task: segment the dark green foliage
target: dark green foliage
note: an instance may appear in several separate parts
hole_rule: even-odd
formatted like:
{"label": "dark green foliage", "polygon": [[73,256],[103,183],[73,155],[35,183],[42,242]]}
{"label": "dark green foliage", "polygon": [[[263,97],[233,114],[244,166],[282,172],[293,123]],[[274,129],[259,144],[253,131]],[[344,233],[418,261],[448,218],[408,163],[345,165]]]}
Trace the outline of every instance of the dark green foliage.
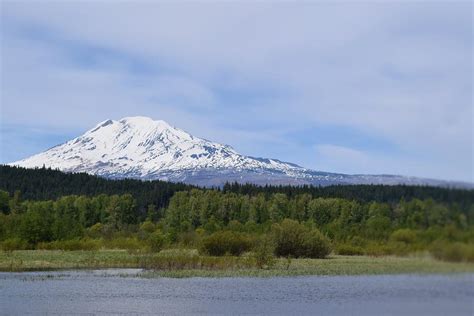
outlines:
{"label": "dark green foliage", "polygon": [[230,231],[219,231],[209,236],[204,238],[201,243],[201,250],[206,253],[212,256],[222,256],[228,254],[237,256],[241,255],[244,251],[249,251],[252,245],[252,240],[246,235],[241,233]]}
{"label": "dark green foliage", "polygon": [[9,204],[9,208],[12,213],[18,214],[22,212],[21,203],[21,191],[19,190],[15,190],[13,193],[13,197],[10,201]]}
{"label": "dark green foliage", "polygon": [[391,234],[390,239],[397,242],[401,242],[407,244],[411,244],[415,242],[417,237],[416,234],[413,230],[407,228],[405,229],[399,229],[395,231]]}
{"label": "dark green foliage", "polygon": [[8,214],[10,210],[9,203],[9,196],[8,192],[1,190],[0,191],[0,213]]}
{"label": "dark green foliage", "polygon": [[161,231],[159,230],[156,231],[150,234],[147,240],[151,251],[154,252],[159,252],[163,247],[165,242],[165,238]]}
{"label": "dark green foliage", "polygon": [[461,261],[470,262],[474,262],[474,244],[468,244],[459,242],[451,243],[439,241],[432,245],[430,251],[433,256],[437,259],[445,261],[456,262],[463,262]]}
{"label": "dark green foliage", "polygon": [[[435,244],[450,245],[460,242],[452,247],[432,247],[436,258],[456,258],[474,244],[474,191],[421,187],[395,186],[338,186],[325,188],[311,187],[280,187],[228,184],[222,189],[199,189],[189,186],[158,181],[144,182],[136,180],[107,180],[83,174],[65,174],[58,171],[43,169],[31,170],[1,166],[0,191],[0,239],[6,249],[44,247],[58,249],[87,247],[88,238],[94,239],[103,248],[160,251],[164,244],[189,248],[198,248],[213,255],[236,254],[251,250],[253,259],[262,267],[269,266],[272,258],[269,254],[273,248],[278,256],[309,257],[324,257],[330,252],[330,239],[336,253],[350,255],[366,254],[370,255],[403,254],[427,250]],[[61,195],[62,192],[85,193],[80,195]],[[47,195],[55,199],[42,201]],[[470,257],[462,254],[463,261]],[[267,243],[271,235],[272,241]]]}
{"label": "dark green foliage", "polygon": [[373,239],[386,239],[391,230],[392,226],[390,218],[386,216],[382,216],[378,215],[379,216],[374,216],[368,219],[366,223],[366,227],[365,234],[368,238]]}
{"label": "dark green foliage", "polygon": [[364,250],[362,247],[350,245],[351,244],[339,244],[336,249],[336,253],[340,255],[353,256],[363,255],[364,254]]}
{"label": "dark green foliage", "polygon": [[98,250],[100,246],[98,242],[94,240],[88,239],[73,239],[71,240],[60,240],[47,243],[42,242],[37,245],[36,249],[51,250],[58,250],[73,251],[82,250],[86,251],[94,250]]}
{"label": "dark green foliage", "polygon": [[324,258],[329,255],[331,251],[331,247],[329,239],[322,234],[318,229],[309,229],[303,236],[303,243],[301,252],[303,257],[314,258]]}
{"label": "dark green foliage", "polygon": [[[29,169],[0,165],[0,189],[12,194],[17,190],[22,194],[21,198],[25,200],[48,200],[67,195],[80,195],[95,196],[101,194],[109,195],[130,193],[136,200],[138,210],[146,215],[148,206],[152,204],[156,210],[167,206],[170,198],[177,191],[189,190],[196,187],[189,185],[159,181],[143,181],[130,179],[116,180],[109,180],[83,173],[75,174],[68,174],[55,170],[42,168],[36,169]],[[254,197],[261,200],[263,196],[268,196],[279,192],[290,198],[300,195],[305,194],[313,198],[337,198],[362,202],[398,203],[402,199],[409,201],[416,199],[424,200],[430,198],[439,203],[456,204],[463,209],[468,209],[474,202],[474,190],[420,186],[394,185],[338,185],[323,187],[305,185],[301,186],[261,186],[249,184],[228,183],[222,188],[222,192]],[[254,209],[247,210],[252,213],[253,220],[257,222],[265,222],[268,218],[268,214],[258,207],[259,203],[253,203]],[[472,209],[472,217],[474,217],[474,209]]]}
{"label": "dark green foliage", "polygon": [[144,222],[140,225],[140,231],[147,236],[152,233],[156,230],[156,225],[151,221],[148,220]]}
{"label": "dark green foliage", "polygon": [[256,244],[253,250],[253,256],[255,260],[256,264],[258,268],[269,268],[273,266],[275,261],[274,255],[275,249],[275,243],[273,239],[270,235],[265,235],[258,239]]}
{"label": "dark green foliage", "polygon": [[318,231],[320,230],[309,228],[293,220],[285,219],[279,224],[275,224],[272,228],[272,233],[274,237],[275,245],[275,252],[276,256],[291,257],[325,258],[331,251],[329,240]]}
{"label": "dark green foliage", "polygon": [[[104,237],[110,232],[124,231],[135,224],[137,220],[135,201],[130,194],[109,196],[102,195],[92,198],[81,196],[64,196],[55,201],[27,201],[20,204],[22,213],[13,212],[8,215],[0,214],[0,239],[15,238],[17,237],[33,245],[40,242],[47,242],[55,240],[65,240],[78,239],[87,235],[93,238]],[[96,219],[100,221],[94,223]]]}
{"label": "dark green foliage", "polygon": [[28,249],[29,247],[28,243],[25,241],[19,238],[10,238],[0,242],[0,249],[7,252],[10,252],[14,250],[21,250]]}
{"label": "dark green foliage", "polygon": [[230,192],[253,196],[262,193],[267,194],[282,193],[286,195],[290,198],[300,194],[307,193],[313,197],[332,198],[338,198],[363,202],[397,203],[402,199],[408,200],[417,199],[433,199],[434,201],[448,203],[457,203],[463,207],[468,206],[474,203],[474,190],[425,186],[395,185],[349,185],[315,186],[308,185],[298,186],[262,186],[250,184],[227,183],[223,188],[224,193]]}
{"label": "dark green foliage", "polygon": [[35,203],[30,203],[27,208],[27,212],[22,216],[19,228],[19,234],[22,239],[30,243],[35,244],[41,241],[48,241],[52,239],[52,233],[51,229],[53,221],[53,212],[52,214],[53,206],[53,202],[37,202]]}
{"label": "dark green foliage", "polygon": [[[137,211],[145,217],[147,212],[148,207],[151,203],[157,208],[161,208],[167,206],[170,198],[176,191],[190,190],[193,186],[183,184],[160,181],[143,181],[130,179],[116,180],[109,180],[83,173],[69,174],[54,170],[44,168],[30,169],[0,165],[0,190],[8,191],[11,195],[17,190],[23,200],[49,200],[68,195],[73,195],[96,196],[101,194],[112,195],[131,194],[136,201]],[[0,197],[0,208],[1,206],[1,195]],[[14,203],[15,208],[18,203]]]}
{"label": "dark green foliage", "polygon": [[117,230],[121,230],[127,225],[136,223],[138,216],[136,212],[135,202],[133,198],[130,194],[125,194],[121,196],[114,195],[110,198],[108,206],[106,210],[107,212],[107,223]]}

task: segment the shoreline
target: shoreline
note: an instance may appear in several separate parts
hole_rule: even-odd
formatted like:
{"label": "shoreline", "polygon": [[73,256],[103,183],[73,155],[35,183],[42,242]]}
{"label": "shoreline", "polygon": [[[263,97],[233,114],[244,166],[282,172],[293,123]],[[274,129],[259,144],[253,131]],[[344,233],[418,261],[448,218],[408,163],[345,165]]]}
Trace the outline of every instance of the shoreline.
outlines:
{"label": "shoreline", "polygon": [[296,259],[276,258],[274,264],[267,268],[258,268],[254,266],[250,257],[233,257],[229,256],[219,257],[200,256],[191,250],[172,250],[168,252],[153,254],[132,253],[122,250],[76,251],[44,250],[22,250],[9,253],[0,252],[0,272],[28,272],[51,271],[80,270],[133,269],[143,269],[141,276],[146,278],[161,277],[183,278],[192,277],[257,277],[314,276],[408,274],[438,274],[461,273],[474,273],[474,264],[464,262],[458,263],[439,261],[427,256],[412,256],[404,257],[386,256],[380,257],[358,256],[344,256],[334,255],[324,259]]}

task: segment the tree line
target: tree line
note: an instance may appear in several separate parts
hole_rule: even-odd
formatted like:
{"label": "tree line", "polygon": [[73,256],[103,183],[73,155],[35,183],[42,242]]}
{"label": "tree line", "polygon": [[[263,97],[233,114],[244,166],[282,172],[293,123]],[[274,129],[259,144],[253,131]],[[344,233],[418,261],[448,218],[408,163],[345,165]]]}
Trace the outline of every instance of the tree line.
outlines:
{"label": "tree line", "polygon": [[474,226],[474,203],[466,208],[461,207],[455,203],[451,204],[440,203],[431,199],[421,200],[416,198],[406,202],[403,198],[397,203],[363,202],[338,198],[330,198],[312,197],[309,193],[298,194],[290,198],[282,193],[249,195],[230,192],[209,191],[194,189],[190,191],[178,192],[171,198],[170,203],[164,214],[164,220],[167,226],[180,232],[187,231],[201,227],[211,231],[220,229],[229,225],[246,225],[251,229],[259,225],[268,225],[272,223],[278,223],[285,219],[289,219],[307,223],[320,229],[333,239],[344,240],[357,236],[369,239],[384,240],[396,229],[406,228],[416,230],[424,230],[448,227],[463,230]]}
{"label": "tree line", "polygon": [[102,247],[134,250],[143,249],[158,251],[163,247],[193,247],[212,255],[233,254],[238,255],[246,251],[253,251],[265,258],[269,252],[277,255],[322,257],[331,252],[350,255],[359,254],[401,254],[432,249],[436,257],[474,261],[474,190],[405,186],[371,186],[361,185],[321,187],[305,186],[259,186],[248,184],[229,183],[220,188],[200,188],[184,184],[159,181],[109,180],[85,174],[68,174],[45,168],[34,169],[0,166],[0,249],[81,249],[89,247]]}
{"label": "tree line", "polygon": [[[106,240],[112,240],[126,237],[133,247],[140,247],[140,241],[159,245],[158,249],[164,244],[203,247],[210,253],[221,254],[226,251],[239,253],[249,248],[253,241],[270,233],[281,245],[276,251],[281,254],[288,254],[286,242],[292,238],[301,245],[289,251],[295,255],[321,253],[329,253],[329,240],[341,254],[362,253],[371,247],[380,247],[372,251],[393,252],[398,247],[404,251],[426,248],[435,241],[474,243],[474,203],[467,208],[462,208],[455,204],[438,203],[432,199],[406,201],[402,199],[397,203],[363,202],[338,198],[315,198],[306,193],[289,197],[283,193],[249,195],[213,190],[192,189],[188,191],[178,191],[170,199],[168,207],[158,208],[151,203],[144,214],[137,206],[136,200],[131,194],[113,195],[100,194],[96,196],[70,195],[53,200],[40,201],[22,200],[19,191],[12,195],[5,191],[0,191],[0,242],[16,242],[19,248],[44,247],[44,243],[88,238]],[[387,243],[392,246],[396,248],[386,248]],[[286,233],[278,235],[281,230]]]}
{"label": "tree line", "polygon": [[175,183],[163,181],[143,181],[132,179],[111,180],[83,173],[65,173],[58,170],[54,170],[47,168],[43,168],[29,169],[4,165],[0,165],[0,189],[13,194],[17,190],[24,200],[46,200],[57,199],[63,196],[70,195],[77,195],[96,196],[102,194],[111,195],[115,195],[131,194],[135,200],[136,206],[141,212],[146,212],[148,205],[152,204],[159,208],[167,206],[170,198],[177,191],[189,190],[195,186],[179,183]]}
{"label": "tree line", "polygon": [[[0,189],[13,194],[17,189],[25,200],[44,200],[55,199],[67,195],[82,195],[93,196],[101,194],[111,195],[128,193],[133,196],[140,211],[145,213],[149,204],[153,204],[158,208],[166,207],[174,193],[178,191],[188,191],[197,187],[191,185],[161,181],[144,181],[133,179],[112,180],[82,173],[65,173],[47,168],[25,169],[25,168],[0,165]],[[474,203],[474,190],[421,186],[395,185],[336,185],[323,187],[310,185],[294,186],[286,185],[274,186],[270,185],[262,186],[251,184],[227,183],[223,187],[211,188],[199,188],[203,190],[213,190],[252,196],[263,194],[267,197],[276,193],[283,193],[289,198],[302,194],[308,194],[313,198],[338,198],[363,202],[398,203],[402,198],[408,201],[414,199],[431,199],[441,203],[456,204],[465,209]]]}

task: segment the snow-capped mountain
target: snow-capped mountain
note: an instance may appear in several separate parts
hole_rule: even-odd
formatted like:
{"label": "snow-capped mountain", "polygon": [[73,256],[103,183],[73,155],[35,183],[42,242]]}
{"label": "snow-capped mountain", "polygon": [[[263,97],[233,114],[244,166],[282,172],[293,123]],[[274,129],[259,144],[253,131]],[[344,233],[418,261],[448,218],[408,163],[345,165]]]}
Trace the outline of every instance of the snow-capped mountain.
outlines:
{"label": "snow-capped mountain", "polygon": [[353,183],[396,184],[401,183],[412,184],[453,185],[457,184],[443,181],[388,175],[348,175],[313,171],[294,164],[272,159],[257,158],[241,155],[231,147],[196,137],[163,121],[155,121],[146,117],[127,117],[120,120],[105,120],[82,135],[65,143],[33,156],[10,164],[28,168],[49,167],[67,172],[84,172],[110,178],[136,178],[148,180],[156,179],[178,181],[207,186],[220,185],[228,181],[248,182],[260,184],[334,184]]}

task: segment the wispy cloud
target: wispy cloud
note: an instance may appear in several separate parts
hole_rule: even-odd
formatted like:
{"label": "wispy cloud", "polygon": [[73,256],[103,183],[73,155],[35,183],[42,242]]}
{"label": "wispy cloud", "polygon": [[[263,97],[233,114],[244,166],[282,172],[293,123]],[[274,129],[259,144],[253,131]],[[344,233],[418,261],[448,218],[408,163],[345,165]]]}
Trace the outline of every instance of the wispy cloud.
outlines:
{"label": "wispy cloud", "polygon": [[[2,2],[1,112],[3,125],[16,126],[69,128],[75,131],[85,130],[101,120],[139,114],[166,120],[197,135],[230,144],[245,154],[276,157],[314,168],[345,172],[386,172],[465,180],[473,179],[472,28],[472,3],[443,3],[282,3],[194,3],[102,2],[18,2]],[[16,154],[2,157],[3,162],[31,153],[42,146],[29,146]],[[10,146],[22,146],[21,135],[9,132]],[[353,158],[344,164],[345,156]]]}

